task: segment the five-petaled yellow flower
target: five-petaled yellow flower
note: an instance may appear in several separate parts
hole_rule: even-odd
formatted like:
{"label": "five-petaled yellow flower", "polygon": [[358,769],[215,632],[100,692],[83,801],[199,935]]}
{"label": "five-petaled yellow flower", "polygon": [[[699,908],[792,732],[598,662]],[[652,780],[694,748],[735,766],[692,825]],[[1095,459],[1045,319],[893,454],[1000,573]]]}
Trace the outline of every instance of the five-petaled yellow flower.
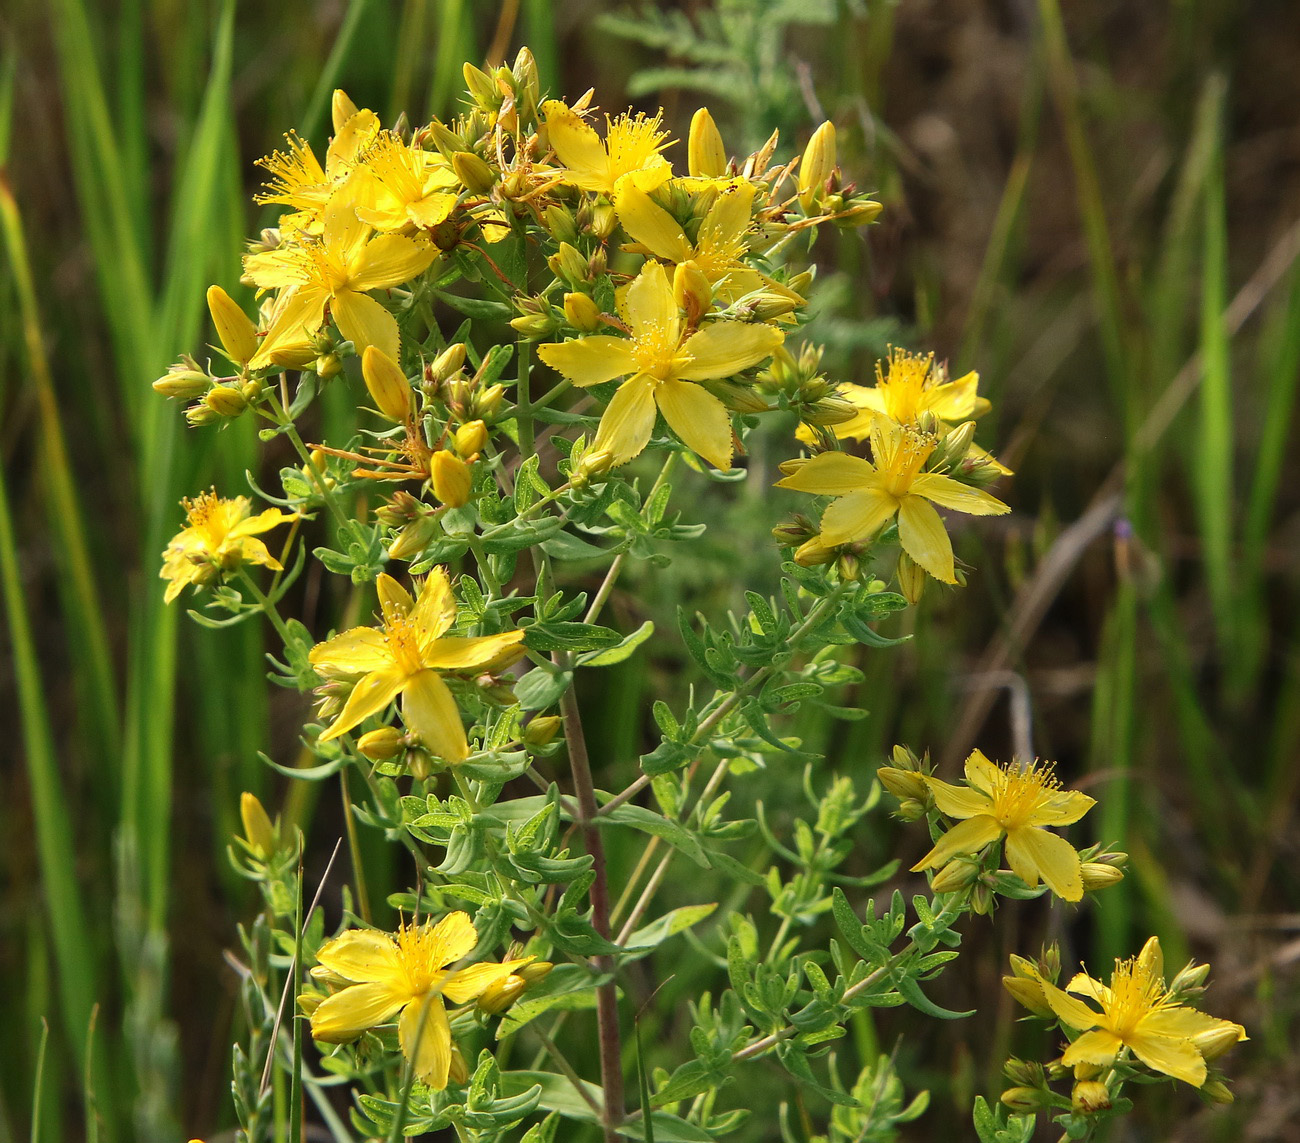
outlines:
{"label": "five-petaled yellow flower", "polygon": [[223,572],[230,572],[243,563],[263,565],[277,571],[283,568],[256,535],[295,518],[295,514],[270,508],[250,518],[250,500],[243,496],[224,499],[209,491],[182,501],[189,525],[172,539],[163,554],[164,563],[159,576],[169,581],[164,602],[172,602],[188,584],[206,584]]}
{"label": "five-petaled yellow flower", "polygon": [[873,462],[837,451],[816,455],[776,484],[805,492],[838,497],[823,514],[819,539],[825,548],[870,539],[897,514],[899,522],[899,540],[904,551],[929,574],[945,583],[956,583],[952,545],[934,504],[969,515],[999,515],[1011,509],[987,492],[965,485],[941,473],[921,471],[939,442],[936,437],[911,426],[900,425],[884,417],[876,417],[871,430]]}
{"label": "five-petaled yellow flower", "polygon": [[619,299],[620,314],[633,333],[630,339],[601,334],[539,348],[541,359],[578,386],[592,386],[632,373],[614,395],[601,421],[592,450],[609,450],[617,466],[640,454],[652,435],[657,409],[683,443],[720,469],[730,469],[733,450],[730,416],[720,400],[695,382],[727,378],[766,359],[783,340],[782,332],[766,325],[727,320],[712,321],[693,331],[686,330],[665,267],[654,261],[644,266]]}
{"label": "five-petaled yellow flower", "polygon": [[[1070,981],[1065,992],[1043,980],[1042,989],[1047,1003],[1064,1024],[1083,1033],[1068,1046],[1061,1060],[1065,1065],[1088,1064],[1102,1066],[1111,1065],[1122,1051],[1128,1048],[1141,1061],[1153,1069],[1200,1088],[1207,1078],[1206,1062],[1247,1037],[1243,1026],[1213,1017],[1179,1003],[1163,982],[1163,959],[1157,938],[1151,937],[1137,958],[1117,962],[1108,986],[1081,972]],[[1067,993],[1075,993],[1096,1003],[1096,1009]]]}
{"label": "five-petaled yellow flower", "polygon": [[672,176],[671,166],[660,153],[668,140],[658,117],[648,118],[640,114],[608,118],[605,140],[572,109],[561,101],[550,100],[542,106],[549,143],[566,169],[559,172],[560,180],[591,192],[613,195],[626,178],[648,192]]}
{"label": "five-petaled yellow flower", "polygon": [[374,231],[357,216],[356,188],[346,185],[331,196],[325,207],[321,238],[245,256],[245,278],[262,289],[284,289],[276,305],[275,318],[250,366],[254,370],[273,364],[278,349],[301,342],[304,334],[316,333],[325,321],[326,307],[346,339],[353,341],[359,354],[369,345],[375,345],[392,358],[398,359],[400,336],[396,318],[366,291],[395,287],[410,281],[429,266],[440,253],[435,246],[395,233],[374,235]]}
{"label": "five-petaled yellow flower", "polygon": [[319,737],[322,742],[338,737],[401,696],[403,720],[432,753],[454,764],[468,757],[468,743],[458,707],[440,673],[498,668],[521,655],[522,629],[484,637],[454,637],[445,635],[456,620],[457,606],[444,569],[435,568],[426,578],[416,601],[394,578],[382,573],[377,580],[383,628],[359,627],[341,633],[312,649],[308,658],[322,673],[360,676],[336,721]]}
{"label": "five-petaled yellow flower", "polygon": [[1069,825],[1079,820],[1096,802],[1084,793],[1062,790],[1050,764],[998,767],[976,749],[965,762],[966,787],[956,786],[930,776],[923,777],[941,813],[958,820],[912,870],[936,869],[957,855],[977,853],[991,843],[1005,837],[1005,855],[1013,872],[1032,888],[1041,880],[1058,896],[1069,901],[1079,901],[1083,894],[1080,856],[1068,842],[1042,827]]}
{"label": "five-petaled yellow flower", "polygon": [[354,983],[324,1000],[311,1015],[311,1031],[316,1040],[343,1044],[398,1015],[399,1043],[418,1080],[440,1091],[446,1087],[454,1051],[444,998],[454,1004],[469,1002],[534,959],[530,957],[499,963],[485,962],[458,969],[447,967],[472,952],[478,936],[467,913],[454,911],[435,924],[403,925],[395,935],[369,930],[349,930],[323,945],[318,954],[318,964]]}

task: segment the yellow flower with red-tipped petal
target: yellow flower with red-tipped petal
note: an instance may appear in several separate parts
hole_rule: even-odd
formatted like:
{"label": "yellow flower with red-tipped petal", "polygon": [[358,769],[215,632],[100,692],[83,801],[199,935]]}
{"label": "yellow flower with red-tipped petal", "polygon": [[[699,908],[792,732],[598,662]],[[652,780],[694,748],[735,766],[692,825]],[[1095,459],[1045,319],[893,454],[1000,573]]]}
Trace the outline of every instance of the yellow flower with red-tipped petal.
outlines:
{"label": "yellow flower with red-tipped petal", "polygon": [[170,604],[187,585],[208,583],[222,573],[232,571],[242,564],[256,564],[282,571],[282,567],[256,535],[295,518],[295,514],[270,508],[250,518],[251,501],[243,495],[227,500],[210,491],[182,501],[187,514],[187,526],[171,540],[163,554],[165,562],[159,576],[169,581],[164,598]]}
{"label": "yellow flower with red-tipped petal", "polygon": [[1050,764],[998,767],[975,749],[965,763],[966,787],[957,786],[929,776],[922,776],[942,814],[958,820],[912,870],[937,869],[957,855],[974,854],[993,842],[1004,838],[1006,858],[1013,872],[1032,888],[1042,880],[1057,896],[1070,901],[1081,900],[1083,893],[1080,856],[1068,842],[1043,827],[1069,825],[1079,820],[1096,802],[1080,792],[1062,790]]}
{"label": "yellow flower with red-tipped petal", "polygon": [[1011,509],[988,493],[963,484],[941,473],[922,470],[938,444],[938,437],[880,416],[874,420],[870,435],[874,462],[839,452],[821,453],[800,465],[777,486],[836,498],[823,515],[819,540],[826,548],[869,539],[897,515],[899,520],[899,540],[904,551],[933,577],[949,584],[956,581],[951,543],[935,505],[973,515],[999,515]]}
{"label": "yellow flower with red-tipped petal", "polygon": [[359,353],[372,344],[394,359],[398,359],[400,337],[396,319],[368,291],[403,285],[425,270],[440,253],[433,245],[394,233],[375,235],[373,229],[358,218],[353,188],[346,186],[331,196],[325,208],[321,237],[245,257],[245,277],[261,289],[284,289],[277,302],[274,320],[250,366],[254,370],[273,364],[278,350],[301,343],[305,334],[313,334],[324,324],[326,307],[345,338],[353,341]]}
{"label": "yellow flower with red-tipped petal", "polygon": [[556,100],[544,102],[542,108],[550,144],[565,169],[557,173],[562,181],[588,191],[612,195],[626,178],[644,190],[652,190],[671,177],[672,167],[660,153],[668,141],[667,133],[662,131],[659,118],[628,114],[608,120],[605,140],[568,105]]}
{"label": "yellow flower with red-tipped petal", "polygon": [[[1042,989],[1047,1004],[1064,1025],[1082,1032],[1065,1051],[1061,1061],[1068,1066],[1079,1064],[1109,1066],[1126,1048],[1150,1068],[1200,1088],[1207,1078],[1206,1057],[1213,1058],[1230,1046],[1247,1038],[1242,1025],[1213,1017],[1184,1005],[1166,986],[1163,976],[1163,959],[1158,940],[1152,936],[1136,959],[1117,961],[1108,986],[1082,972],[1073,978],[1064,991],[1043,980]],[[1097,1006],[1090,1006],[1076,996],[1085,997]]]}
{"label": "yellow flower with red-tipped petal", "polygon": [[578,386],[590,386],[632,374],[616,392],[603,416],[591,450],[608,450],[617,466],[640,454],[651,437],[657,410],[686,445],[720,469],[730,468],[733,451],[730,417],[722,401],[694,382],[727,378],[768,358],[785,336],[771,326],[727,320],[709,322],[693,331],[687,330],[664,267],[654,262],[646,264],[620,297],[619,312],[631,331],[630,339],[601,334],[539,348],[540,358]]}
{"label": "yellow flower with red-tipped petal", "polygon": [[382,573],[377,580],[383,628],[360,627],[347,630],[316,646],[309,654],[310,662],[324,674],[360,676],[337,719],[320,737],[321,742],[336,739],[401,696],[403,720],[431,752],[452,763],[463,761],[470,752],[459,709],[440,673],[498,668],[521,654],[522,629],[481,637],[456,637],[445,634],[456,621],[457,607],[444,569],[436,567],[426,578],[416,601],[394,578]]}
{"label": "yellow flower with red-tipped petal", "polygon": [[404,925],[393,935],[372,930],[349,930],[320,947],[318,964],[353,983],[322,1001],[310,1017],[313,1038],[330,1043],[345,1043],[397,1016],[400,1045],[417,1078],[437,1091],[446,1088],[454,1050],[444,999],[458,1005],[475,999],[534,959],[529,957],[499,963],[485,962],[457,969],[449,967],[472,951],[479,936],[466,913],[452,912],[436,923]]}

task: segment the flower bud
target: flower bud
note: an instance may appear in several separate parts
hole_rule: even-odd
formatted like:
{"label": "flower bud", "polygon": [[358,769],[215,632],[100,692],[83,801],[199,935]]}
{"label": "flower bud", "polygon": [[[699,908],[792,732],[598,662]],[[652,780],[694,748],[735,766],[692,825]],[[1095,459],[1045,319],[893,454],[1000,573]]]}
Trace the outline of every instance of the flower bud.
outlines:
{"label": "flower bud", "polygon": [[1227,1021],[1218,1021],[1213,1028],[1192,1035],[1191,1040],[1204,1059],[1209,1062],[1219,1058],[1238,1043],[1246,1039],[1245,1030],[1240,1025]]}
{"label": "flower bud", "polygon": [[522,739],[525,745],[534,748],[544,746],[554,740],[563,725],[562,718],[556,716],[544,716],[533,718],[524,729]]}
{"label": "flower bud", "polygon": [[806,213],[810,213],[820,194],[836,165],[836,135],[834,125],[827,120],[814,133],[805,149],[798,173],[798,186],[800,203]]}
{"label": "flower bud", "polygon": [[1033,1113],[1043,1106],[1043,1093],[1039,1089],[1017,1086],[1003,1092],[1000,1099],[1003,1104],[1014,1111],[1018,1112]]}
{"label": "flower bud", "polygon": [[454,132],[445,124],[435,118],[425,128],[428,137],[442,156],[449,161],[455,153],[465,150],[466,140]]}
{"label": "flower bud", "polygon": [[418,520],[425,514],[424,509],[420,502],[408,492],[400,490],[391,495],[388,500],[376,509],[375,515],[379,522],[388,527],[400,527]]}
{"label": "flower bud", "polygon": [[574,246],[566,242],[562,242],[557,252],[548,259],[548,266],[556,276],[565,280],[573,286],[587,281],[589,269],[588,259]]}
{"label": "flower bud", "polygon": [[1224,1106],[1234,1102],[1235,1096],[1222,1078],[1216,1076],[1209,1079],[1200,1086],[1199,1090],[1200,1094],[1214,1104]]}
{"label": "flower bud", "polygon": [[1170,984],[1170,991],[1182,995],[1194,995],[1204,991],[1204,985],[1210,970],[1209,964],[1198,964],[1194,962],[1190,962],[1177,973]]}
{"label": "flower bud", "polygon": [[566,319],[570,325],[581,332],[588,333],[595,331],[601,324],[601,311],[596,302],[587,294],[576,292],[569,292],[564,295],[563,306]]}
{"label": "flower bud", "polygon": [[1111,1096],[1106,1084],[1096,1080],[1086,1080],[1075,1083],[1071,1097],[1071,1106],[1074,1111],[1085,1114],[1090,1114],[1110,1108],[1112,1104]]}
{"label": "flower bud", "polygon": [[328,380],[335,376],[341,371],[343,366],[341,357],[336,352],[329,352],[318,356],[315,360],[315,371],[320,379]]}
{"label": "flower bud", "polygon": [[802,411],[802,419],[811,426],[827,426],[844,423],[859,415],[860,410],[848,400],[833,393],[818,398]]}
{"label": "flower bud", "polygon": [[[305,992],[300,994],[296,998],[299,1012],[303,1015],[310,1017],[326,998],[316,993]],[[200,1141],[191,1141],[191,1143],[200,1143]]]}
{"label": "flower bud", "polygon": [[215,423],[222,419],[221,415],[204,404],[200,403],[186,409],[185,416],[188,424],[194,427],[201,427]]}
{"label": "flower bud", "polygon": [[404,423],[411,415],[412,388],[397,362],[376,346],[372,345],[365,349],[362,359],[362,372],[367,389],[379,412],[388,419],[396,423]]}
{"label": "flower bud", "polygon": [[606,200],[601,200],[593,205],[591,213],[591,230],[596,237],[601,240],[608,239],[618,225],[618,220],[613,205]]}
{"label": "flower bud", "polygon": [[527,985],[520,976],[512,974],[489,985],[479,997],[476,1004],[480,1011],[490,1015],[498,1015],[508,1010],[524,991]]}
{"label": "flower bud", "polygon": [[794,547],[803,543],[817,534],[818,529],[807,517],[800,514],[796,514],[789,519],[775,526],[771,531],[772,538],[781,546]]}
{"label": "flower bud", "polygon": [[1122,881],[1124,877],[1123,871],[1111,865],[1093,862],[1084,862],[1081,866],[1081,873],[1084,892],[1095,892],[1115,885]]}
{"label": "flower bud", "polygon": [[721,401],[730,411],[752,414],[768,412],[771,408],[767,401],[753,386],[724,380],[706,381],[703,386]]}
{"label": "flower bud", "polygon": [[425,380],[434,383],[443,383],[460,371],[464,364],[466,357],[466,345],[458,342],[451,345],[445,350],[430,364],[425,367]]}
{"label": "flower bud", "polygon": [[411,561],[419,557],[434,538],[437,532],[437,519],[432,515],[424,515],[405,525],[389,546],[387,554],[390,559],[404,561]]}
{"label": "flower bud", "polygon": [[502,384],[494,384],[473,394],[468,404],[468,410],[471,419],[481,419],[490,420],[498,413],[502,405],[505,389]]}
{"label": "flower bud", "polygon": [[727,170],[727,154],[719,131],[709,111],[704,107],[695,112],[691,122],[688,139],[688,170],[690,175],[696,177],[724,177]]}
{"label": "flower bud", "polygon": [[971,419],[949,431],[943,438],[931,458],[928,467],[934,469],[944,466],[951,467],[964,459],[969,451],[975,433],[976,423]]}
{"label": "flower bud", "polygon": [[695,261],[688,260],[677,265],[674,272],[673,283],[674,297],[678,307],[685,312],[688,325],[693,326],[697,325],[703,316],[708,313],[713,301],[713,291],[711,283]]}
{"label": "flower bud", "polygon": [[972,890],[969,900],[972,911],[975,915],[984,916],[991,914],[995,901],[995,896],[991,887],[982,881],[977,881]]}
{"label": "flower bud", "polygon": [[212,319],[220,341],[230,359],[242,366],[257,353],[258,343],[256,326],[238,304],[219,285],[213,285],[207,290],[206,299]]}
{"label": "flower bud", "polygon": [[451,451],[443,449],[433,455],[430,466],[432,484],[435,495],[443,503],[453,508],[461,507],[468,502],[472,489],[472,473],[468,465]]}
{"label": "flower bud", "polygon": [[154,391],[165,397],[188,400],[199,397],[207,391],[211,384],[209,375],[199,370],[187,368],[182,363],[171,367],[168,372],[151,384]]}
{"label": "flower bud", "polygon": [[583,488],[595,477],[603,475],[613,467],[613,455],[610,450],[601,449],[584,453],[581,459],[570,473],[569,482],[574,489]]}
{"label": "flower bud", "polygon": [[564,243],[574,243],[578,237],[578,231],[577,222],[572,211],[566,207],[559,204],[552,204],[546,208],[542,215],[543,224],[557,242]]}
{"label": "flower bud", "polygon": [[1036,1088],[1042,1086],[1044,1078],[1042,1066],[1035,1062],[1026,1061],[1012,1056],[1005,1063],[1003,1069],[1004,1075],[1016,1085]]}
{"label": "flower bud", "polygon": [[469,1079],[469,1071],[465,1059],[458,1046],[452,1043],[451,1056],[448,1071],[448,1083],[460,1086],[465,1085]]}
{"label": "flower bud", "polygon": [[240,812],[245,840],[257,857],[264,859],[269,858],[278,848],[278,831],[273,825],[262,804],[256,796],[249,792],[243,792],[240,801]]}
{"label": "flower bud", "polygon": [[501,96],[497,85],[491,76],[468,62],[462,68],[467,91],[473,100],[485,111],[494,112],[500,107]]}
{"label": "flower bud", "polygon": [[357,749],[363,756],[372,761],[386,761],[395,757],[407,747],[407,735],[401,730],[392,726],[386,726],[366,733],[357,741]]}
{"label": "flower bud", "polygon": [[487,443],[488,439],[488,433],[483,420],[472,420],[459,427],[454,437],[454,448],[457,454],[467,461],[471,460],[480,453]]}
{"label": "flower bud", "polygon": [[919,821],[926,813],[926,803],[917,800],[908,798],[902,800],[892,816],[905,823]]}
{"label": "flower bud", "polygon": [[484,194],[492,188],[497,178],[496,173],[488,163],[474,152],[460,151],[454,154],[451,161],[454,172],[461,183],[471,192],[477,194]]}
{"label": "flower bud", "polygon": [[247,407],[247,402],[240,390],[234,386],[218,384],[212,387],[203,397],[203,403],[220,417],[233,418],[243,413]]}
{"label": "flower bud", "polygon": [[973,884],[979,871],[979,863],[963,858],[955,858],[942,867],[934,876],[931,882],[931,890],[936,893],[960,892]]}
{"label": "flower bud", "polygon": [[551,962],[534,960],[516,970],[516,974],[529,983],[535,983],[540,981],[550,974],[554,966]]}
{"label": "flower bud", "polygon": [[890,793],[900,799],[914,799],[924,803],[929,798],[929,790],[920,772],[913,769],[902,769],[895,767],[885,766],[877,769],[876,774],[883,787]]}
{"label": "flower bud", "polygon": [[1137,968],[1142,975],[1157,979],[1163,979],[1164,972],[1163,955],[1158,938],[1153,936],[1147,940],[1137,958]]}
{"label": "flower bud", "polygon": [[926,586],[927,574],[906,552],[901,552],[897,567],[897,579],[900,592],[910,605],[916,606],[920,602]]}
{"label": "flower bud", "polygon": [[878,201],[866,198],[862,198],[851,202],[837,212],[831,220],[834,226],[840,229],[850,229],[866,225],[874,221],[883,210],[883,204]]}
{"label": "flower bud", "polygon": [[517,101],[529,120],[535,118],[541,92],[538,67],[532,52],[526,47],[522,47],[518,52],[512,68],[512,74],[517,95]]}
{"label": "flower bud", "polygon": [[785,294],[769,290],[761,292],[747,304],[750,313],[760,321],[769,322],[793,312],[798,306],[797,300]]}
{"label": "flower bud", "polygon": [[553,319],[542,313],[528,313],[512,319],[509,324],[519,333],[530,339],[539,340],[548,336],[554,332],[555,326]]}
{"label": "flower bud", "polygon": [[805,567],[812,567],[832,563],[836,558],[836,550],[823,545],[819,538],[814,537],[802,544],[794,553],[793,559],[796,564]]}

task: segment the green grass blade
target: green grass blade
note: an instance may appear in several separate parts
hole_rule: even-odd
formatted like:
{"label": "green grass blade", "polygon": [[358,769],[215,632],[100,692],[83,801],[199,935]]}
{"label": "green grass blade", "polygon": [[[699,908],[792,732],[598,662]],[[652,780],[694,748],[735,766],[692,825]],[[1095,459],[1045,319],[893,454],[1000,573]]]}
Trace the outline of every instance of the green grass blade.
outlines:
{"label": "green grass blade", "polygon": [[326,114],[330,109],[333,92],[337,86],[345,64],[356,43],[357,33],[369,4],[369,0],[351,0],[331,52],[323,67],[301,123],[300,130],[304,138],[313,138],[323,130]]}
{"label": "green grass blade", "polygon": [[1233,405],[1228,338],[1224,315],[1227,298],[1227,220],[1222,125],[1219,117],[1204,198],[1204,253],[1200,337],[1202,371],[1195,450],[1191,460],[1208,587],[1216,625],[1223,644],[1230,638],[1234,592],[1233,581]]}
{"label": "green grass blade", "polygon": [[6,180],[0,172],[0,221],[8,264],[18,296],[28,378],[35,391],[41,431],[41,472],[56,544],[61,554],[60,565],[67,570],[58,585],[74,646],[75,681],[95,734],[102,740],[106,776],[113,776],[122,737],[113,667],[98,586],[99,579],[93,571],[84,515],[79,502],[48,358],[19,207]]}

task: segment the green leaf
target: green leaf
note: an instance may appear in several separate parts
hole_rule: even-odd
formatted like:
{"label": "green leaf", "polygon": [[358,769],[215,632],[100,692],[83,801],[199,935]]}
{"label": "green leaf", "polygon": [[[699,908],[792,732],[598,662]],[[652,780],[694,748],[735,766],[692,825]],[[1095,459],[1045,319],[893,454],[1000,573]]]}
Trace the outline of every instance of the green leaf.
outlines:
{"label": "green leaf", "polygon": [[569,533],[562,531],[542,543],[543,550],[554,559],[569,562],[607,558],[610,554],[607,550]]}
{"label": "green leaf", "polygon": [[626,803],[611,811],[600,813],[596,820],[599,825],[612,824],[625,825],[660,838],[684,853],[700,867],[709,868],[710,864],[707,854],[694,834],[680,824],[646,808]]}
{"label": "green leaf", "polygon": [[622,1137],[653,1143],[714,1143],[715,1136],[679,1117],[663,1111],[654,1111],[648,1124],[635,1117],[627,1119],[618,1129],[617,1133]]}
{"label": "green leaf", "polygon": [[433,291],[436,297],[454,310],[476,321],[507,321],[512,315],[512,308],[507,303],[475,298],[467,298],[441,291]]}
{"label": "green leaf", "polygon": [[552,670],[541,666],[534,666],[532,670],[528,671],[515,686],[515,695],[521,709],[527,711],[543,710],[553,705],[561,696],[572,682],[572,672]]}
{"label": "green leaf", "polygon": [[549,652],[558,650],[583,651],[614,647],[623,641],[618,632],[603,626],[570,621],[534,623],[526,627],[524,641],[527,646],[535,650]]}
{"label": "green leaf", "polygon": [[575,664],[580,667],[600,667],[611,666],[626,660],[647,640],[653,635],[655,629],[652,621],[647,620],[636,630],[611,647],[581,655]]}
{"label": "green leaf", "polygon": [[949,1020],[965,1018],[974,1014],[974,1010],[959,1012],[941,1007],[925,996],[916,980],[909,975],[902,973],[894,980],[896,988],[909,1004],[926,1014],[939,1019]]}
{"label": "green leaf", "polygon": [[642,948],[655,948],[669,938],[691,927],[710,916],[717,908],[716,902],[697,905],[680,907],[672,910],[632,934],[624,946],[630,951]]}

